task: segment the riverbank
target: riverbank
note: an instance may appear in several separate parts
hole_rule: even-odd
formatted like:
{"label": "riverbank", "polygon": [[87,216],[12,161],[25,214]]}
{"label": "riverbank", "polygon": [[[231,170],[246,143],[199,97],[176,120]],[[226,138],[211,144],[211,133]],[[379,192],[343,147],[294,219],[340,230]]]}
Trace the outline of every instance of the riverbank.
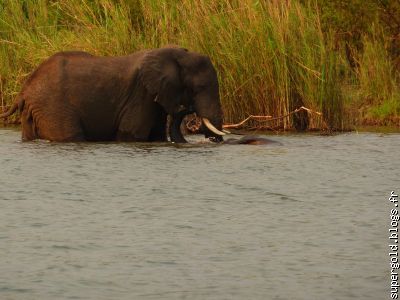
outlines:
{"label": "riverbank", "polygon": [[[304,112],[288,116],[266,126],[281,130],[299,129],[348,130],[361,125],[400,125],[400,40],[393,24],[400,26],[400,19],[392,16],[400,16],[400,6],[393,2],[352,0],[344,3],[338,0],[329,1],[321,0],[255,1],[251,0],[233,1],[190,0],[162,2],[154,0],[96,0],[88,2],[79,0],[57,1],[26,0],[11,2],[0,6],[0,97],[2,106],[11,103],[29,74],[45,59],[58,51],[73,50],[84,50],[96,55],[124,55],[138,50],[174,44],[208,55],[214,64],[219,77],[221,98],[226,124],[235,124],[251,115],[282,117],[302,106],[321,113],[321,117]],[[250,122],[249,126],[255,126],[259,123]]]}

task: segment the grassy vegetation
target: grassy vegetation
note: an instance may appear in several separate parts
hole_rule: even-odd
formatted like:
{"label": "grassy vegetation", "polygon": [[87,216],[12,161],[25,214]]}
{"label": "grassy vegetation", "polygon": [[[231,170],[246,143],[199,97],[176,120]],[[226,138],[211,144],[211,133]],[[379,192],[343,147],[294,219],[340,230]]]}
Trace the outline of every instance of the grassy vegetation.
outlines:
{"label": "grassy vegetation", "polygon": [[4,0],[0,6],[0,90],[2,103],[10,104],[26,77],[40,62],[53,53],[63,50],[83,50],[100,55],[120,55],[143,49],[175,44],[209,55],[218,71],[221,88],[221,98],[226,123],[237,122],[251,114],[279,116],[284,115],[302,105],[323,113],[323,119],[314,115],[291,116],[267,125],[286,129],[298,126],[299,122],[309,121],[310,127],[321,128],[327,124],[330,128],[345,129],[364,122],[375,123],[399,122],[400,110],[400,62],[398,50],[398,31],[392,28],[395,19],[390,14],[400,15],[400,7],[390,1],[354,0],[348,2],[320,0],[172,0],[168,1],[148,0]]}

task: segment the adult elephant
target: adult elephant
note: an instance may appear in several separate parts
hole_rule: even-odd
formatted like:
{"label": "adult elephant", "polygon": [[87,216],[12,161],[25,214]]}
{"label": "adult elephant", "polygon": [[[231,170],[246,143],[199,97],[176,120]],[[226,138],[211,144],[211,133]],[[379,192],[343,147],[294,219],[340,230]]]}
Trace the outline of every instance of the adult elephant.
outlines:
{"label": "adult elephant", "polygon": [[186,142],[179,128],[182,115],[195,112],[202,118],[208,129],[204,136],[218,142],[222,141],[222,111],[220,101],[217,74],[209,58],[203,55],[180,48],[163,48],[137,52],[127,56],[115,57],[97,57],[84,52],[59,52],[45,61],[30,75],[9,111],[0,115],[1,119],[10,116],[17,110],[21,112],[22,140],[43,139],[60,142],[97,141],[167,141],[166,125],[168,114],[172,117],[169,134],[172,142]]}

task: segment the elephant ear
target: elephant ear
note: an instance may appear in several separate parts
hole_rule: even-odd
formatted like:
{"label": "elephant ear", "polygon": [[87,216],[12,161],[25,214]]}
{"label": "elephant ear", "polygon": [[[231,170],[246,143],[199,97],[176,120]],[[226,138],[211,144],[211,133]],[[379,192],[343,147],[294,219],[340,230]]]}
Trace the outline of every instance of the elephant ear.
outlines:
{"label": "elephant ear", "polygon": [[180,68],[173,53],[158,50],[153,50],[144,57],[141,69],[141,79],[144,86],[153,99],[161,105],[162,105],[168,114],[175,114],[179,109],[180,103],[183,92],[183,86],[180,77]]}

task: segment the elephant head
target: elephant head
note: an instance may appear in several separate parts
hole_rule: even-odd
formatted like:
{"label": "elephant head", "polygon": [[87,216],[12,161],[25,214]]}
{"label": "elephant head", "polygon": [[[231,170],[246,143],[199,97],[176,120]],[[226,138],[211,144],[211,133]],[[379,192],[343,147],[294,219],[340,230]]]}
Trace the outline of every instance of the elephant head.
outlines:
{"label": "elephant head", "polygon": [[162,48],[149,51],[144,57],[141,67],[141,79],[152,99],[162,106],[166,113],[172,117],[172,122],[170,126],[170,137],[172,142],[186,142],[179,128],[180,123],[185,115],[194,112],[202,119],[204,124],[207,128],[205,136],[216,142],[222,142],[222,112],[220,100],[218,80],[216,72],[209,58],[206,56],[179,48]]}

